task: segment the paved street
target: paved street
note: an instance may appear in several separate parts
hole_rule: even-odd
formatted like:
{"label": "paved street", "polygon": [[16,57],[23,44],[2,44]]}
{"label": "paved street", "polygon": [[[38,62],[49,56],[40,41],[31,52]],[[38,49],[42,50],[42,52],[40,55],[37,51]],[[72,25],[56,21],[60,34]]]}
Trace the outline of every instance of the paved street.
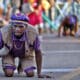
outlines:
{"label": "paved street", "polygon": [[68,69],[79,67],[80,65],[79,61],[80,59],[80,43],[79,38],[76,38],[76,39],[72,37],[65,37],[59,38],[55,36],[51,35],[53,36],[46,35],[48,36],[44,36],[44,38],[42,39],[44,39],[42,43],[43,49],[42,47],[43,53],[44,65],[43,63],[44,66],[42,67],[46,68],[50,68],[51,69],[56,68],[60,69],[58,68],[70,68]]}
{"label": "paved street", "polygon": [[[47,74],[53,77],[50,79],[39,79],[35,76],[34,78],[26,78],[25,75],[22,77],[16,73],[16,72],[15,70],[15,74],[13,78],[8,78],[4,77],[4,75],[2,71],[2,70],[1,68],[0,70],[0,80],[23,80],[27,79],[28,80],[80,80],[80,72],[77,70],[80,70],[78,67],[80,67],[80,61],[79,63],[80,59],[80,40],[79,38],[69,37],[64,37],[58,38],[56,34],[45,34],[44,33],[43,38],[41,42],[42,46],[41,44],[42,48],[43,56],[43,63],[42,67],[43,67],[42,73],[45,74]],[[0,63],[0,69],[1,67],[1,65]],[[73,70],[78,69],[75,71]],[[76,73],[76,74],[73,73],[77,72]],[[72,73],[70,72],[73,71]],[[1,59],[0,62],[1,63]],[[17,63],[17,60],[16,61]]]}

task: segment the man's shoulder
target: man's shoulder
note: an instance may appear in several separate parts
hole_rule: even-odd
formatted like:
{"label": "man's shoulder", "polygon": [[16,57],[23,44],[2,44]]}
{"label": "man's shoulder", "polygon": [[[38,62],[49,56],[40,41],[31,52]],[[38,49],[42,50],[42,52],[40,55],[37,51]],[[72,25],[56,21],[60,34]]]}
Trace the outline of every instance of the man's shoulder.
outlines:
{"label": "man's shoulder", "polygon": [[12,32],[11,28],[12,30],[11,26],[7,25],[9,26],[4,26],[4,27],[0,29],[3,39],[3,40],[6,44],[8,40],[9,42],[11,39],[11,30]]}
{"label": "man's shoulder", "polygon": [[27,31],[34,34],[38,34],[37,30],[32,26],[28,26],[26,31]]}
{"label": "man's shoulder", "polygon": [[11,30],[11,26],[9,25],[5,26],[0,29],[1,32],[7,32],[7,33]]}
{"label": "man's shoulder", "polygon": [[37,37],[38,33],[34,27],[32,26],[28,26],[26,32],[28,37],[31,42],[32,43],[35,39]]}

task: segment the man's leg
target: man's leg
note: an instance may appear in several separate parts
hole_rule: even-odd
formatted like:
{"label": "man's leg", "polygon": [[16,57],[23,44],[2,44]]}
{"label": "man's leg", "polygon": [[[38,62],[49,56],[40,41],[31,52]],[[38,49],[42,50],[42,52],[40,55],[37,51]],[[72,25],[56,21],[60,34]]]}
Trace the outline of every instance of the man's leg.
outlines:
{"label": "man's leg", "polygon": [[75,36],[75,28],[74,24],[71,24],[70,27],[70,34],[71,36]]}
{"label": "man's leg", "polygon": [[26,57],[20,60],[21,62],[21,66],[23,70],[26,74],[27,77],[33,77],[34,75],[34,71],[36,67],[35,68],[34,58],[32,57]]}
{"label": "man's leg", "polygon": [[14,61],[13,57],[12,57],[9,55],[8,55],[2,58],[2,64],[3,70],[5,74],[6,77],[12,77],[15,69],[16,69],[15,64],[14,66]]}

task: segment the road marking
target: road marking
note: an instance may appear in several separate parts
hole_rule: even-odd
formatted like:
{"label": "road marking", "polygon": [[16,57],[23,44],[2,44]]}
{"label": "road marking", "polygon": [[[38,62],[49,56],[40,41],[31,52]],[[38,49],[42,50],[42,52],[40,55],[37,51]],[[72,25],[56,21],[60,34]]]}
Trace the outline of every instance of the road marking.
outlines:
{"label": "road marking", "polygon": [[74,70],[75,69],[67,69],[69,68],[63,69],[65,68],[61,69],[51,69],[47,68],[49,69],[42,69],[42,72],[70,72]]}
{"label": "road marking", "polygon": [[[42,72],[70,72],[76,70],[73,68],[67,68],[57,69],[53,69],[47,68],[49,69],[42,69]],[[15,73],[17,73],[17,70],[15,70]],[[34,71],[37,72],[37,70]]]}
{"label": "road marking", "polygon": [[80,43],[80,40],[66,40],[68,39],[62,40],[63,39],[59,40],[60,39],[56,40],[41,40],[42,44],[44,42],[45,43],[49,42],[50,43]]}
{"label": "road marking", "polygon": [[42,53],[51,53],[49,54],[56,53],[80,53],[80,50],[61,50],[57,51],[53,50],[55,51],[42,51]]}

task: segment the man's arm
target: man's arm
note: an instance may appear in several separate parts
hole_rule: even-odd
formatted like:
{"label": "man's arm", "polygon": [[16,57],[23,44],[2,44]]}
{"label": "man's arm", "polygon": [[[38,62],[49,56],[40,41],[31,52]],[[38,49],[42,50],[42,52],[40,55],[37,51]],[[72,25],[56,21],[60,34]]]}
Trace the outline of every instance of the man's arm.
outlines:
{"label": "man's arm", "polygon": [[47,75],[43,75],[41,74],[42,66],[42,53],[40,47],[40,42],[38,37],[36,37],[36,39],[34,43],[35,55],[37,68],[37,72],[38,78],[46,78],[44,77],[48,78],[52,78],[51,77]]}
{"label": "man's arm", "polygon": [[42,55],[40,50],[36,50],[38,51],[35,51],[35,55],[37,68],[37,74],[39,78],[41,75],[42,62]]}
{"label": "man's arm", "polygon": [[62,34],[61,35],[63,26],[64,23],[62,22],[60,25],[60,26],[58,30],[58,36],[59,38]]}
{"label": "man's arm", "polygon": [[34,44],[35,56],[37,68],[37,74],[40,75],[41,73],[42,61],[42,56],[40,48],[40,41],[38,37],[39,36],[37,36],[34,42]]}

